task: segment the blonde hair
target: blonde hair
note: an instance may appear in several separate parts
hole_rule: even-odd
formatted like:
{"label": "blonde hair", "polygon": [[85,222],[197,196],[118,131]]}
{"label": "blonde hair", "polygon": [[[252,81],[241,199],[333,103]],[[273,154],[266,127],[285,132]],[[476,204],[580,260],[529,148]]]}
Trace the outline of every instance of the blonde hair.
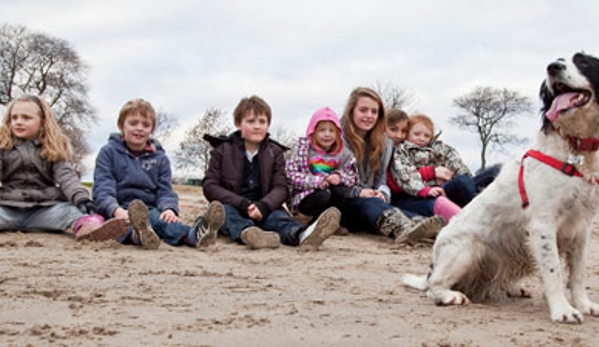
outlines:
{"label": "blonde hair", "polygon": [[422,114],[415,114],[409,116],[408,125],[408,131],[416,124],[421,124],[425,126],[429,131],[430,129],[431,137],[435,136],[434,124],[431,118],[426,115]]}
{"label": "blonde hair", "polygon": [[53,162],[64,160],[72,161],[73,158],[71,145],[69,140],[60,127],[49,104],[43,99],[37,96],[31,95],[22,95],[12,101],[7,108],[0,129],[0,148],[10,149],[14,147],[14,138],[10,126],[12,108],[18,102],[32,102],[38,106],[41,119],[40,133],[38,138],[42,145],[41,153],[41,157],[46,160]]}
{"label": "blonde hair", "polygon": [[[361,163],[365,155],[368,155],[368,163],[376,175],[379,168],[379,163],[382,158],[383,152],[385,148],[385,134],[386,130],[384,106],[381,98],[375,90],[365,87],[358,87],[352,91],[345,108],[343,115],[344,120],[343,125],[343,131],[346,139],[353,151],[358,163]],[[363,137],[358,134],[358,129],[354,122],[353,113],[358,101],[362,97],[370,98],[376,101],[378,105],[378,116],[375,126]],[[364,153],[364,144],[368,144],[371,151],[367,154]]]}
{"label": "blonde hair", "polygon": [[129,115],[137,113],[144,118],[148,119],[152,124],[152,133],[155,129],[157,120],[156,119],[156,113],[154,109],[150,103],[144,99],[138,98],[126,102],[120,110],[119,115],[117,122],[119,129],[123,128],[126,117]]}

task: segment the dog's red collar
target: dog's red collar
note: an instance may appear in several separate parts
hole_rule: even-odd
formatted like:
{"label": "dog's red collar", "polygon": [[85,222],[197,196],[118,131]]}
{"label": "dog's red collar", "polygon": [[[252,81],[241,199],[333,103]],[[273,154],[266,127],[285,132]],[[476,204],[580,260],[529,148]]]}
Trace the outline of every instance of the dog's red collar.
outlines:
{"label": "dog's red collar", "polygon": [[584,139],[572,137],[566,137],[572,149],[576,151],[597,151],[599,148],[599,139],[593,138],[584,138]]}
{"label": "dog's red collar", "polygon": [[599,150],[599,139],[595,138],[581,138],[569,136],[566,136],[562,134],[559,127],[554,126],[558,134],[567,140],[572,150],[577,151],[595,151]]}
{"label": "dog's red collar", "polygon": [[[529,206],[529,202],[524,185],[523,178],[523,165],[524,161],[527,157],[531,157],[536,159],[560,171],[569,176],[582,177],[584,176],[572,165],[565,162],[560,161],[552,157],[535,150],[528,150],[524,155],[521,160],[520,169],[519,167],[518,184],[519,190],[522,201],[522,208],[525,209]],[[599,184],[599,178],[594,182]]]}

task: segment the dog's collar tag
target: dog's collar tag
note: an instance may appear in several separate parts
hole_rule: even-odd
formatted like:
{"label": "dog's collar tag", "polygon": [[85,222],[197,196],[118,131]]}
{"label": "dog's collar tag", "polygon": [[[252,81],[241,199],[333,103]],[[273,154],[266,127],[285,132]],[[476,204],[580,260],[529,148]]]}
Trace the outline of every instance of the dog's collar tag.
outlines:
{"label": "dog's collar tag", "polygon": [[580,167],[580,166],[584,165],[585,159],[583,155],[579,154],[575,155],[577,154],[570,153],[568,157],[567,162],[568,164]]}

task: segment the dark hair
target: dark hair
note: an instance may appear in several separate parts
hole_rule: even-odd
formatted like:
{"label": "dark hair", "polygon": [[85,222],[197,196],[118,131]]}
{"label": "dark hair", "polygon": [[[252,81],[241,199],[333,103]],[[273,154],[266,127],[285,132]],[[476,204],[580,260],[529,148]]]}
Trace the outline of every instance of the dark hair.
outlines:
{"label": "dark hair", "polygon": [[270,126],[272,114],[270,106],[261,98],[255,95],[252,96],[244,98],[240,100],[233,113],[234,121],[236,125],[240,124],[242,120],[249,112],[253,112],[254,115],[265,115]]}
{"label": "dark hair", "polygon": [[405,120],[406,121],[408,120],[408,116],[407,113],[400,109],[391,109],[386,111],[386,122],[387,126],[391,126]]}

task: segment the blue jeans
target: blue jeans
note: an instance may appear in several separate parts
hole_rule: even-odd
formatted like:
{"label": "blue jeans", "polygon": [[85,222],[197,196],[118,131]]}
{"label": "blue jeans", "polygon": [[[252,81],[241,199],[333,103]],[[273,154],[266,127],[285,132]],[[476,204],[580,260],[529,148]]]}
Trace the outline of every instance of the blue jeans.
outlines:
{"label": "blue jeans", "polygon": [[455,177],[448,182],[443,185],[442,186],[446,193],[448,199],[449,199],[461,207],[463,207],[471,201],[475,197],[477,193],[475,184],[474,180],[471,176],[467,175],[463,175]]}
{"label": "blue jeans", "polygon": [[399,195],[391,204],[399,208],[403,211],[408,211],[420,215],[429,217],[434,215],[434,210],[435,198],[425,198],[413,196],[404,193]]}
{"label": "blue jeans", "polygon": [[[341,211],[341,225],[352,231],[361,231],[376,232],[378,231],[377,220],[382,213],[388,209],[394,207],[379,198],[364,198],[359,197],[346,199]],[[402,210],[403,213],[410,218],[414,216],[412,212]]]}
{"label": "blue jeans", "polygon": [[66,202],[61,202],[54,205],[48,206],[39,206],[26,208],[22,208],[5,206],[0,206],[0,231],[6,230],[35,231],[63,231],[72,227],[76,220],[84,215],[73,205]]}
{"label": "blue jeans", "polygon": [[242,244],[241,236],[241,232],[245,229],[252,226],[256,226],[266,231],[273,231],[280,235],[281,242],[286,245],[295,246],[299,245],[299,233],[307,227],[297,221],[284,210],[276,210],[272,212],[264,219],[260,221],[256,221],[242,215],[237,209],[232,206],[227,204],[223,204],[225,211],[225,218],[223,226],[220,230],[220,233]]}
{"label": "blue jeans", "polygon": [[479,193],[490,184],[492,183],[499,173],[501,168],[501,164],[495,164],[495,165],[488,167],[483,170],[478,171],[473,178],[476,188]]}
{"label": "blue jeans", "polygon": [[[159,218],[161,213],[157,208],[148,206],[150,224],[152,228],[159,237],[159,238],[170,245],[176,246],[182,244],[185,240],[192,227],[178,222],[169,223]],[[130,226],[127,234],[118,241],[124,244],[130,244],[131,242],[132,227]]]}

